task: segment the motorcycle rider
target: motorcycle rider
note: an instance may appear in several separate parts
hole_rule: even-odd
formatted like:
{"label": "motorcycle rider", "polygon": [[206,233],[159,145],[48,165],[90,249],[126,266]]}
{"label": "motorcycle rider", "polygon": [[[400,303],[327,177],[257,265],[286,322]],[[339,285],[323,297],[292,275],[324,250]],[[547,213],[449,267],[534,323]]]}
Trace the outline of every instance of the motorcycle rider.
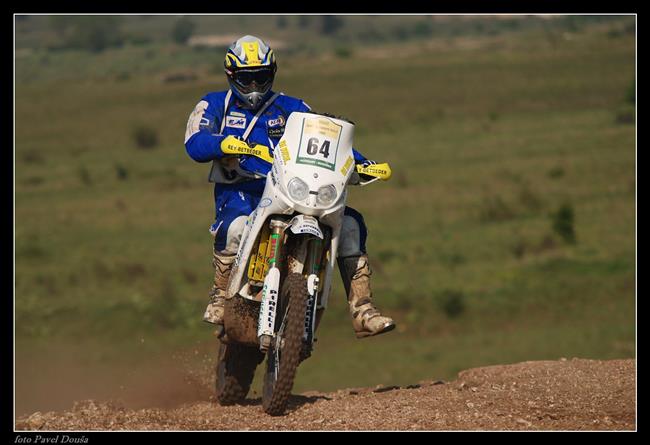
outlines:
{"label": "motorcycle rider", "polygon": [[[294,111],[309,112],[311,108],[302,100],[272,91],[272,86],[277,68],[274,51],[262,40],[249,34],[232,43],[227,51],[224,63],[226,75],[230,88],[226,91],[208,93],[199,102],[189,116],[185,136],[185,145],[188,155],[195,161],[203,163],[213,161],[210,180],[215,183],[214,192],[216,218],[209,230],[214,237],[213,255],[214,281],[203,320],[216,325],[217,336],[223,335],[224,299],[228,280],[247,218],[257,207],[265,186],[264,176],[270,171],[273,149],[279,142],[289,115]],[[346,206],[342,225],[338,257],[339,268],[347,295],[354,331],[358,338],[384,333],[393,329],[396,325],[391,318],[383,316],[373,304],[370,283],[371,271],[366,250],[367,231],[362,214]],[[367,165],[375,163],[354,150],[355,163]],[[259,148],[254,156],[253,146],[267,146],[270,152],[259,157]]]}

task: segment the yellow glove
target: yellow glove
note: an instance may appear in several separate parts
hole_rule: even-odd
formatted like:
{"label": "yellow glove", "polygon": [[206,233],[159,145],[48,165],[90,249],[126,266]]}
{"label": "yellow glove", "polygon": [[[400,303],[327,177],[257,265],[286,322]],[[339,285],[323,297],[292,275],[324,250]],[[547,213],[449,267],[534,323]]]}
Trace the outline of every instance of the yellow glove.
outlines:
{"label": "yellow glove", "polygon": [[220,147],[224,154],[241,155],[251,155],[262,159],[270,163],[273,163],[273,158],[270,154],[269,148],[263,145],[257,145],[251,146],[245,142],[232,136],[227,136],[222,142]]}
{"label": "yellow glove", "polygon": [[363,165],[359,164],[356,165],[356,169],[357,173],[378,178],[385,181],[391,178],[392,172],[390,167],[388,163],[384,163],[380,164],[372,164],[365,167]]}

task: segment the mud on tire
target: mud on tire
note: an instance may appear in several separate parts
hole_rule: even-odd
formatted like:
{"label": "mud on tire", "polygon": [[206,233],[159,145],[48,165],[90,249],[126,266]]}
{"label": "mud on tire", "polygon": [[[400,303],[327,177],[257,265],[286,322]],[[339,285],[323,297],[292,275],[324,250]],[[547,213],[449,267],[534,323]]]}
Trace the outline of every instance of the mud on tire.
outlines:
{"label": "mud on tire", "polygon": [[219,358],[216,367],[216,394],[219,405],[230,405],[238,403],[244,400],[250,388],[257,365],[263,360],[264,356],[256,348],[233,343],[229,344],[221,343],[219,351]]}
{"label": "mud on tire", "polygon": [[[282,299],[288,303],[288,311],[286,317],[286,325],[283,336],[284,343],[280,350],[279,370],[276,376],[275,371],[275,351],[278,345],[271,346],[267,355],[267,366],[264,383],[263,396],[263,410],[270,415],[280,415],[284,413],[293,385],[296,372],[301,359],[301,353],[303,345],[304,322],[307,303],[307,284],[305,278],[300,273],[291,273],[285,280]],[[286,307],[286,304],[278,313],[278,319],[280,323]]]}

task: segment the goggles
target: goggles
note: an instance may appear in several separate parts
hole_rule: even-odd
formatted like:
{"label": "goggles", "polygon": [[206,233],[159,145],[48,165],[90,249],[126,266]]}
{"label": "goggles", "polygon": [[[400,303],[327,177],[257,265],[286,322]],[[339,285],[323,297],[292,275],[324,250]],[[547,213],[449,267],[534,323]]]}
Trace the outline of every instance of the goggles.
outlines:
{"label": "goggles", "polygon": [[232,79],[238,84],[243,87],[248,87],[254,82],[259,86],[263,86],[273,81],[274,73],[272,69],[260,69],[258,70],[241,70],[233,72]]}

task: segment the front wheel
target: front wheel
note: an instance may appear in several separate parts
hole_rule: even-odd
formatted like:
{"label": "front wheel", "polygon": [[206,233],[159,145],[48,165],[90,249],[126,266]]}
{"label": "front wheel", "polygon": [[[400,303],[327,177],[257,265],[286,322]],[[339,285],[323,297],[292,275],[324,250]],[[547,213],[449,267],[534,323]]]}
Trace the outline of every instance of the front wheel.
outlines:
{"label": "front wheel", "polygon": [[264,381],[263,396],[263,410],[270,415],[280,415],[284,413],[293,385],[296,372],[301,359],[301,353],[303,346],[303,335],[308,293],[306,280],[300,273],[291,273],[285,280],[278,310],[278,315],[282,316],[280,328],[267,353],[267,367]]}

